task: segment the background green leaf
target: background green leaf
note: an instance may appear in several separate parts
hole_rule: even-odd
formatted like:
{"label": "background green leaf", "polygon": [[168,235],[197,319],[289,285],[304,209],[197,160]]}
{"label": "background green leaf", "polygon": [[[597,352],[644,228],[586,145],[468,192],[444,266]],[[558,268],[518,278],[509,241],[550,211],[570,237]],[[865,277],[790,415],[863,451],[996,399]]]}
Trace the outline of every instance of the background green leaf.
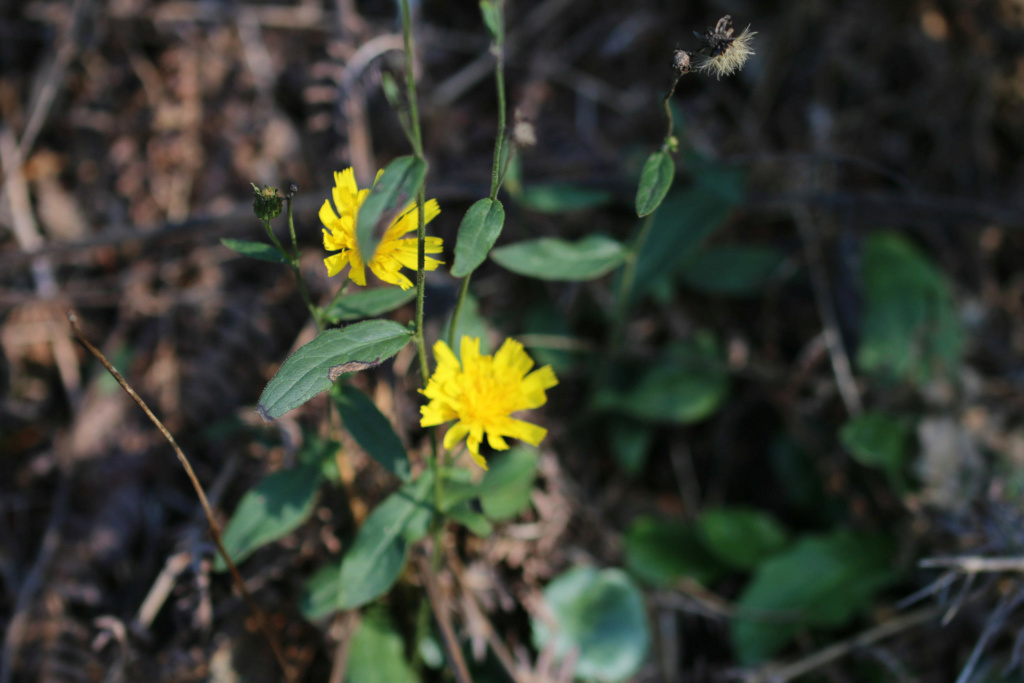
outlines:
{"label": "background green leaf", "polygon": [[752,569],[765,559],[781,550],[787,544],[787,534],[781,525],[768,513],[752,508],[731,506],[703,509],[697,521],[697,530],[705,546],[721,561],[733,568],[743,570]]}
{"label": "background green leaf", "polygon": [[850,420],[841,427],[839,434],[840,442],[856,461],[866,466],[882,469],[886,474],[891,485],[897,493],[903,492],[906,487],[903,471],[908,454],[908,429],[904,422],[879,412],[867,412]]}
{"label": "background green leaf", "polygon": [[[286,536],[306,521],[315,506],[319,485],[322,481],[320,462],[300,463],[294,467],[267,475],[263,480],[243,496],[222,535],[222,541],[233,561],[238,564],[260,547]],[[214,561],[214,571],[225,571],[227,566],[222,557],[218,554]]]}
{"label": "background green leaf", "polygon": [[353,387],[346,387],[331,393],[339,412],[344,426],[363,450],[380,464],[407,484],[411,479],[411,471],[407,451],[389,421],[366,395]]}
{"label": "background green leaf", "polygon": [[386,499],[370,513],[359,530],[353,543],[343,558],[339,576],[336,609],[350,609],[364,605],[389,590],[397,579],[405,563],[407,546],[407,530],[417,537],[421,524],[416,523],[433,508],[426,502],[432,490],[432,476],[426,472],[413,483],[405,485]]}
{"label": "background green leaf", "polygon": [[332,369],[345,369],[348,363],[356,364],[344,371],[353,371],[378,364],[394,355],[410,341],[411,333],[403,326],[391,321],[376,320],[357,323],[338,329],[327,330],[294,352],[285,362],[265,388],[256,407],[265,420],[274,419],[303,404],[311,398],[329,389],[332,384],[331,375]]}
{"label": "background green leaf", "polygon": [[592,209],[609,204],[613,198],[611,193],[605,190],[560,183],[528,185],[516,196],[517,201],[524,207],[537,212],[555,214]]}
{"label": "background green leaf", "polygon": [[892,377],[919,383],[930,379],[937,369],[956,374],[963,347],[963,332],[956,315],[950,284],[944,275],[911,243],[903,236],[893,232],[880,232],[870,236],[866,243],[863,260],[863,273],[865,288],[865,310],[861,342],[856,358],[861,370],[883,378]]}
{"label": "background green leaf", "polygon": [[332,303],[325,314],[330,323],[335,324],[345,321],[359,320],[379,316],[394,310],[413,300],[416,295],[416,289],[404,290],[391,286],[365,290],[349,294]]}
{"label": "background green leaf", "polygon": [[566,281],[584,281],[597,278],[609,272],[624,261],[627,252],[620,243],[606,236],[591,234],[575,242],[552,238],[543,238],[525,241],[491,250],[491,258],[504,268],[518,274],[543,280]]}
{"label": "background green leaf", "polygon": [[455,259],[450,273],[455,277],[465,277],[472,273],[485,259],[502,231],[505,218],[504,209],[500,201],[486,198],[474,203],[467,212],[460,225],[455,250]]}
{"label": "background green leaf", "polygon": [[373,609],[364,614],[359,626],[351,636],[345,679],[349,683],[415,683],[421,679],[406,659],[405,646],[402,636],[396,631],[384,610],[380,609]]}
{"label": "background green leaf", "polygon": [[650,640],[643,599],[639,590],[626,573],[617,569],[596,570],[590,567],[579,567],[568,571],[553,580],[544,590],[544,598],[557,622],[553,632],[542,619],[531,620],[534,645],[540,650],[553,644],[556,658],[564,658],[574,649],[579,650],[574,670],[577,677],[610,681],[620,681],[635,675],[646,659]]}
{"label": "background green leaf", "polygon": [[507,452],[495,454],[489,458],[489,469],[479,486],[479,496],[484,513],[492,520],[501,521],[514,517],[530,504],[531,496],[536,475],[538,455],[536,450],[522,446],[510,448]]}
{"label": "background green leaf", "polygon": [[220,240],[223,245],[242,255],[252,258],[268,262],[283,264],[288,262],[284,255],[274,246],[266,243],[246,240],[228,238],[224,238]]}
{"label": "background green leaf", "polygon": [[385,167],[383,174],[373,187],[358,212],[356,231],[357,240],[361,254],[371,256],[363,258],[369,261],[389,224],[411,203],[415,201],[417,192],[424,180],[427,170],[426,162],[411,156],[403,156],[395,159]]}
{"label": "background green leaf", "polygon": [[896,577],[892,568],[893,544],[888,537],[875,534],[863,534],[842,530],[825,535],[804,538],[789,550],[775,556],[760,566],[739,599],[731,636],[737,658],[746,666],[773,657],[801,630],[808,627],[838,627],[869,607],[876,593]]}
{"label": "background green leaf", "polygon": [[670,287],[675,275],[682,271],[703,241],[723,223],[741,197],[745,178],[742,172],[731,170],[708,171],[698,175],[695,184],[685,189],[670,193],[663,202],[650,227],[650,231],[638,255],[632,299],[636,302],[660,287]]}
{"label": "background green leaf", "polygon": [[605,389],[600,391],[594,400],[594,407],[598,410],[614,411],[645,421],[688,424],[704,420],[718,410],[726,398],[729,388],[729,373],[713,335],[699,332],[691,341],[671,346],[663,357],[644,371],[633,387],[622,390]]}
{"label": "background green leaf", "polygon": [[723,245],[706,248],[697,253],[681,270],[681,280],[691,288],[705,293],[739,296],[759,295],[764,286],[783,261],[784,253],[781,249],[769,247],[734,245]]}
{"label": "background green leaf", "polygon": [[638,517],[630,526],[625,537],[625,560],[627,568],[638,577],[647,582],[659,586],[670,586],[682,577],[689,577],[706,586],[710,585],[723,576],[729,569],[707,550],[693,526],[682,520],[666,520],[649,517]]}
{"label": "background green leaf", "polygon": [[655,211],[662,202],[671,187],[675,172],[675,166],[671,156],[666,151],[656,151],[650,155],[643,166],[635,201],[635,205],[638,216],[643,217]]}

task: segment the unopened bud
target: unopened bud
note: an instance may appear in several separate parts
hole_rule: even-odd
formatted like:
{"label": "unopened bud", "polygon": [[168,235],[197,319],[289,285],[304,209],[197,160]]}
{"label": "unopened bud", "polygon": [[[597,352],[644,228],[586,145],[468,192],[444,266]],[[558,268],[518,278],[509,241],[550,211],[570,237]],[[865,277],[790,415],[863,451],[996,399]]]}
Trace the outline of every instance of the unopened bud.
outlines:
{"label": "unopened bud", "polygon": [[254,190],[255,196],[253,205],[254,213],[260,220],[267,221],[277,217],[282,213],[282,198],[278,195],[278,191],[276,187],[265,186],[261,191],[256,185],[251,183]]}

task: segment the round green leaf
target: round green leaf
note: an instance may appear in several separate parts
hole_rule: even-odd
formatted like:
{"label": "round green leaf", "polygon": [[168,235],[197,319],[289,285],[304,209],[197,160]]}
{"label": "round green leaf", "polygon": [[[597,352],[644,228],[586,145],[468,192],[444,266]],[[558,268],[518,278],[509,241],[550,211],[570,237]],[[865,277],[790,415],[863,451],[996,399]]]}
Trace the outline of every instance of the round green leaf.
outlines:
{"label": "round green leaf", "polygon": [[325,314],[328,321],[333,324],[340,322],[364,319],[379,316],[394,310],[413,300],[416,295],[415,289],[403,290],[397,287],[388,286],[362,291],[344,296],[332,304]]}
{"label": "round green leaf", "polygon": [[[235,564],[239,563],[260,547],[284,537],[306,521],[314,507],[321,478],[321,467],[319,461],[297,465],[292,468],[270,474],[243,496],[222,535],[224,545]],[[227,565],[219,554],[214,561],[214,571],[226,571]]]}
{"label": "round green leaf", "polygon": [[606,236],[593,234],[574,242],[553,238],[540,238],[498,248],[491,251],[491,258],[501,266],[517,274],[544,280],[563,281],[584,281],[598,278],[620,265],[625,259],[627,251],[622,244]]}
{"label": "round green leaf", "polygon": [[242,255],[263,261],[282,264],[288,262],[285,257],[275,246],[261,242],[228,238],[224,238],[220,240],[223,245]]}
{"label": "round green leaf", "polygon": [[670,155],[664,151],[656,151],[649,156],[643,167],[635,202],[637,214],[641,217],[648,215],[658,208],[671,187],[675,171],[675,167]]}
{"label": "round green leaf", "polygon": [[456,277],[465,277],[474,271],[486,258],[501,232],[505,219],[504,209],[500,201],[486,198],[474,203],[467,212],[460,225],[455,250],[455,259],[450,273]]}
{"label": "round green leaf", "polygon": [[738,507],[721,507],[704,509],[697,522],[697,528],[704,545],[719,559],[733,568],[744,570],[752,569],[767,557],[779,551],[787,542],[786,532],[771,515],[757,509]]}
{"label": "round green leaf", "polygon": [[377,365],[394,355],[410,341],[412,335],[408,329],[392,321],[372,320],[353,324],[340,329],[327,330],[294,352],[285,362],[265,388],[257,405],[257,410],[265,420],[275,419],[328,389],[340,374],[366,369]]}
{"label": "round green leaf", "polygon": [[903,471],[904,464],[908,455],[908,431],[903,422],[878,412],[867,412],[848,421],[841,429],[839,433],[840,442],[855,460],[865,466],[882,469],[886,474],[891,485],[899,492],[905,487]]}
{"label": "round green leaf", "polygon": [[531,622],[534,645],[539,649],[553,645],[556,658],[565,659],[573,650],[579,654],[575,662],[576,677],[619,682],[634,675],[646,659],[650,640],[643,599],[639,590],[626,573],[617,569],[596,570],[590,567],[580,567],[568,571],[552,581],[544,590],[544,598],[556,621],[554,632],[543,620],[535,619]]}
{"label": "round green leaf", "polygon": [[374,185],[358,212],[356,232],[360,253],[364,255],[373,255],[385,231],[392,221],[414,201],[417,193],[424,180],[427,170],[426,162],[411,156],[404,156],[395,159],[387,165],[382,176]]}

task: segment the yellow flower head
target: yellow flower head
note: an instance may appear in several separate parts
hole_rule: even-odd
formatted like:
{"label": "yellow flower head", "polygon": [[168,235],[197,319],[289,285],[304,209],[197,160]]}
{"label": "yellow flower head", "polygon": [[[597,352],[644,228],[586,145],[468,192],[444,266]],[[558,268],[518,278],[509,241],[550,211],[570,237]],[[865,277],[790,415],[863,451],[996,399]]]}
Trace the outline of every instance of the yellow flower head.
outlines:
{"label": "yellow flower head", "polygon": [[434,346],[434,355],[438,366],[422,392],[431,401],[421,408],[421,427],[435,426],[454,420],[458,420],[446,433],[443,443],[449,450],[465,437],[474,462],[487,470],[486,460],[479,453],[480,445],[486,432],[489,445],[498,451],[509,448],[503,437],[512,437],[537,446],[546,435],[547,429],[510,417],[512,413],[541,406],[547,402],[545,390],[558,384],[551,366],[546,366],[531,372],[535,362],[524,352],[522,344],[508,338],[493,357],[480,355],[480,339],[463,336],[460,347],[461,363],[447,344],[439,340]]}
{"label": "yellow flower head", "polygon": [[[369,189],[359,190],[356,184],[353,169],[349,168],[344,171],[334,173],[335,185],[332,195],[337,214],[326,199],[318,214],[324,226],[324,245],[326,250],[339,252],[324,259],[330,277],[337,275],[347,265],[351,266],[349,277],[358,285],[366,286],[365,260],[359,249],[356,232],[359,209],[369,194]],[[415,237],[407,238],[402,237],[417,228],[417,205],[412,201],[389,225],[368,264],[371,271],[382,281],[397,285],[407,291],[414,283],[401,272],[402,267],[417,270],[417,241]],[[431,254],[442,253],[442,239],[438,237],[426,237],[425,252]],[[440,211],[437,201],[432,199],[424,205],[425,222],[429,223]],[[434,270],[443,262],[427,256],[425,263],[425,270]],[[377,175],[378,180],[382,174],[381,170]]]}

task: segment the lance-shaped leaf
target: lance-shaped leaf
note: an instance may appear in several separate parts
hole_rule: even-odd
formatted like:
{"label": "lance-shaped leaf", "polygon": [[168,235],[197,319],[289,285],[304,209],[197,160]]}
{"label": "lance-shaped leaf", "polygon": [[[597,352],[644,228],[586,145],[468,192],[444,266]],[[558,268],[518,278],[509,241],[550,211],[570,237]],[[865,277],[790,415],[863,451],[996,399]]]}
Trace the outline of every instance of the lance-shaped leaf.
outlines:
{"label": "lance-shaped leaf", "polygon": [[415,289],[403,290],[396,287],[382,287],[358,292],[344,296],[333,303],[325,313],[327,320],[333,324],[344,321],[357,320],[378,316],[396,309],[412,300],[416,295]]}
{"label": "lance-shaped leaf", "polygon": [[643,167],[635,202],[637,214],[641,217],[646,216],[657,209],[671,187],[675,171],[675,167],[670,155],[664,151],[656,151],[649,156]]}
{"label": "lance-shaped leaf", "polygon": [[467,212],[460,225],[455,250],[455,260],[450,272],[456,277],[465,277],[471,273],[484,261],[501,232],[505,217],[503,205],[496,199],[485,198],[474,203]]}
{"label": "lance-shaped leaf", "polygon": [[293,353],[266,386],[257,405],[257,410],[265,420],[275,419],[328,389],[341,374],[365,369],[375,366],[394,355],[408,343],[412,335],[408,329],[392,321],[374,320],[353,324],[344,328],[325,331]]}
{"label": "lance-shaped leaf", "polygon": [[346,387],[342,393],[331,392],[345,427],[364,451],[405,483],[411,480],[410,464],[407,453],[399,437],[388,420],[365,394],[352,387]]}
{"label": "lance-shaped leaf", "polygon": [[336,608],[351,609],[364,605],[388,590],[397,579],[405,563],[408,542],[418,536],[417,529],[422,526],[422,521],[434,512],[426,501],[432,490],[433,478],[428,470],[413,483],[405,486],[392,494],[369,515],[360,529],[353,544],[343,559],[340,572]]}
{"label": "lance-shaped leaf", "polygon": [[274,246],[262,242],[225,238],[220,240],[223,245],[244,256],[264,261],[275,263],[287,263],[285,256]]}
{"label": "lance-shaped leaf", "polygon": [[390,224],[415,198],[417,192],[425,177],[427,169],[426,162],[411,156],[403,156],[394,160],[384,169],[384,173],[374,185],[366,199],[359,209],[356,230],[358,246],[365,262],[370,262],[385,231]]}
{"label": "lance-shaped leaf", "polygon": [[491,253],[491,258],[506,269],[518,274],[543,280],[566,281],[584,281],[594,279],[609,272],[623,262],[627,252],[621,243],[603,235],[593,234],[574,242],[553,238],[545,238],[525,241],[495,249]]}

